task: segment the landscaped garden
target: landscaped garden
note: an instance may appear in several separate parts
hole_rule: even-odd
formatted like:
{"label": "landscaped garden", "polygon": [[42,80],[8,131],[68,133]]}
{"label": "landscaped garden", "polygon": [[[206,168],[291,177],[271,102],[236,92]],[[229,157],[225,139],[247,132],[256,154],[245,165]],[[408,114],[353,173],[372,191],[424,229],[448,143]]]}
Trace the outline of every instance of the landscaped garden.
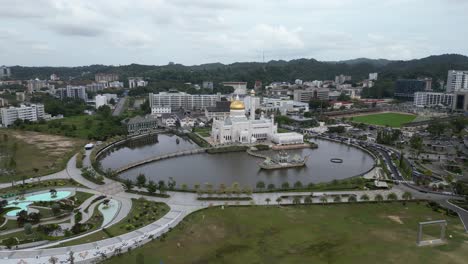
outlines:
{"label": "landscaped garden", "polygon": [[[447,216],[443,210],[428,207],[425,202],[413,202],[409,203],[393,202],[394,203],[296,206],[264,206],[211,208],[197,212],[189,216],[171,231],[158,239],[121,256],[111,258],[107,263],[117,264],[122,263],[285,263],[357,263],[362,264],[373,263],[465,263],[468,256],[468,245],[464,242],[468,237],[457,216]],[[419,222],[446,219],[448,223],[447,232],[448,244],[436,247],[416,247],[417,227]],[[426,231],[426,238],[436,238],[439,230],[429,227]]]}
{"label": "landscaped garden", "polygon": [[415,115],[399,113],[380,113],[376,114],[373,114],[356,116],[349,118],[352,122],[358,123],[362,123],[372,125],[384,126],[395,127],[400,127],[406,123],[412,122],[416,117]]}
{"label": "landscaped garden", "polygon": [[119,222],[109,227],[85,237],[68,242],[58,245],[61,247],[75,245],[92,242],[120,235],[138,229],[154,222],[169,212],[169,207],[165,204],[146,200],[146,199],[141,198],[139,199],[132,199],[132,208],[127,216]]}
{"label": "landscaped garden", "polygon": [[198,133],[200,136],[205,137],[209,137],[211,134],[211,128],[209,127],[195,127],[194,129],[193,127],[193,132]]}
{"label": "landscaped garden", "polygon": [[[77,210],[81,204],[94,194],[83,192],[77,192],[70,196],[71,192],[64,190],[57,190],[53,188],[36,194],[18,194],[15,200],[2,200],[0,211],[2,218],[2,225],[0,228],[0,244],[9,247],[32,242],[41,241],[54,241],[73,236],[93,229],[100,226],[100,220],[102,223],[102,218],[97,210],[90,220],[83,224],[78,223],[81,219],[81,213]],[[75,225],[70,225],[70,217],[74,217]],[[63,229],[61,224],[68,224],[69,228]]]}

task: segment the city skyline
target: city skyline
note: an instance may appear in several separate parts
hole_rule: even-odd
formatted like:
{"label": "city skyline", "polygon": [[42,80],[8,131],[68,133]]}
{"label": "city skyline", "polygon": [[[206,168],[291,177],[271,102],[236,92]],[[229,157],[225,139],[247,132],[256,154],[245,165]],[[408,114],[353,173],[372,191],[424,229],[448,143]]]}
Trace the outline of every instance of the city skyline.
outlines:
{"label": "city skyline", "polygon": [[[303,58],[312,58],[323,61],[336,61],[363,57],[375,59],[407,60],[425,57],[434,54],[455,53],[468,55],[468,49],[463,44],[467,34],[460,34],[458,25],[468,23],[468,19],[463,12],[468,6],[467,2],[455,0],[408,1],[392,0],[375,2],[366,0],[354,2],[341,0],[325,1],[309,1],[297,0],[286,3],[275,1],[238,1],[234,3],[209,0],[193,2],[184,0],[168,1],[64,1],[60,0],[18,1],[1,1],[0,20],[4,26],[0,31],[0,64],[34,66],[72,66],[96,64],[117,65],[134,63],[154,65],[164,65],[171,61],[187,65],[219,62],[227,64],[239,61],[255,61],[284,60]],[[432,24],[427,26],[428,18]]]}

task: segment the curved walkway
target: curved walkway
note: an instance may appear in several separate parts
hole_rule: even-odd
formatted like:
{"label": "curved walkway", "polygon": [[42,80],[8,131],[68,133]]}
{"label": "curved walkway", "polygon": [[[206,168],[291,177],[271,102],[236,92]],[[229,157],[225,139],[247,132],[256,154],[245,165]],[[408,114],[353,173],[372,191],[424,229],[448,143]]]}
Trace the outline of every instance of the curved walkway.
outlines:
{"label": "curved walkway", "polygon": [[[236,204],[245,205],[253,203],[258,205],[275,204],[277,198],[282,196],[281,204],[289,204],[293,202],[293,196],[310,196],[310,192],[264,193],[253,193],[251,201],[200,201],[195,193],[169,192],[171,198],[164,198],[144,196],[148,200],[163,202],[169,205],[170,211],[163,217],[151,224],[139,229],[119,236],[90,243],[73,246],[57,248],[16,250],[8,250],[0,251],[0,263],[49,263],[51,257],[57,258],[58,263],[67,261],[72,252],[76,263],[87,263],[98,260],[104,256],[108,257],[121,252],[125,252],[130,248],[135,248],[158,237],[177,225],[184,217],[192,212],[211,206],[229,204]],[[387,191],[354,191],[332,192],[319,192],[313,193],[312,203],[322,203],[324,196],[328,202],[333,202],[333,197],[339,195],[344,198],[343,202],[347,201],[346,195],[355,195],[359,203],[362,194],[367,194],[371,200],[378,194],[385,196],[392,192],[398,193],[399,198],[406,188],[410,189],[415,197],[421,197],[420,193],[402,184],[397,188]],[[114,224],[122,220],[128,213],[125,208],[131,210],[131,199],[143,197],[141,195],[123,192],[112,194],[112,198],[117,199],[122,202],[122,208],[111,223]],[[81,176],[81,171],[75,167],[76,155],[67,164],[66,174],[81,184],[94,190],[89,190],[98,194],[100,186],[89,181]],[[83,162],[84,166],[90,166],[89,150]],[[105,178],[106,185],[117,184],[121,183]],[[441,199],[446,196],[431,194],[430,199]],[[266,202],[268,197],[270,201]]]}

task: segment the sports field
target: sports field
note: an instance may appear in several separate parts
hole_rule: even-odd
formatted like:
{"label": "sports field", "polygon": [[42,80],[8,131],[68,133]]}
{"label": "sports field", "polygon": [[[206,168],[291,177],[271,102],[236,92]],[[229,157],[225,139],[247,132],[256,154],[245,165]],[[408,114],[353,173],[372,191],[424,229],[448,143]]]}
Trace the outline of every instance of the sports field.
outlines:
{"label": "sports field", "polygon": [[374,114],[357,116],[349,118],[354,122],[363,123],[373,125],[383,126],[396,127],[400,127],[406,123],[412,122],[416,117],[415,115],[398,113],[380,113],[378,114]]}
{"label": "sports field", "polygon": [[[359,264],[390,263],[422,263],[426,264],[455,263],[465,263],[468,258],[468,244],[464,242],[468,238],[458,217],[448,216],[440,212],[434,212],[423,203],[408,203],[406,206],[399,202],[385,204],[352,204],[297,206],[264,206],[212,208],[195,213],[189,216],[177,226],[162,240],[156,240],[121,256],[111,258],[104,263],[118,264],[139,263],[168,263],[172,264],[183,263],[240,263],[244,264],[257,263],[353,263]],[[418,222],[439,219],[448,219],[447,237],[450,237],[447,245],[428,247],[417,247],[416,242]],[[428,235],[439,233],[437,229],[426,228]]]}

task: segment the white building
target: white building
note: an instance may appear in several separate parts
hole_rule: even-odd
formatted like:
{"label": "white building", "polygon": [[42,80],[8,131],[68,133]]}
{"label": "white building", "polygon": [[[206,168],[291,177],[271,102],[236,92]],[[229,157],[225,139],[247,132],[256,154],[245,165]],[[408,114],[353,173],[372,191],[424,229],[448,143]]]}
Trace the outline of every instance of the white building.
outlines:
{"label": "white building", "polygon": [[208,89],[213,90],[214,86],[213,82],[211,81],[203,81],[202,86],[203,89]]}
{"label": "white building", "polygon": [[261,110],[266,112],[269,111],[280,111],[281,114],[284,115],[289,112],[308,112],[309,110],[309,105],[310,104],[287,99],[269,98],[265,97],[260,107]]}
{"label": "white building", "polygon": [[50,76],[50,80],[52,81],[56,81],[60,80],[59,76],[55,74],[51,74]]}
{"label": "white building", "polygon": [[88,92],[92,92],[96,93],[105,89],[109,87],[108,84],[108,82],[104,82],[103,81],[99,82],[95,82],[86,85],[86,91]]}
{"label": "white building", "polygon": [[151,108],[151,115],[162,116],[162,114],[170,114],[172,111],[173,110],[169,107],[157,106]]}
{"label": "white building", "polygon": [[243,95],[247,94],[247,82],[223,82],[223,86],[230,86],[234,88],[234,94],[239,95]]}
{"label": "white building", "polygon": [[10,77],[11,75],[11,69],[8,67],[4,66],[0,66],[0,79]]}
{"label": "white building", "polygon": [[124,87],[124,83],[122,82],[116,81],[112,81],[114,82],[109,82],[108,85],[109,87],[116,88],[122,88]]}
{"label": "white building", "polygon": [[66,88],[66,96],[67,98],[71,98],[78,99],[87,100],[86,86],[74,86],[68,85]]}
{"label": "white building", "polygon": [[414,95],[414,105],[418,107],[425,107],[442,106],[446,106],[450,108],[452,108],[452,106],[454,98],[454,94],[443,93],[429,92],[416,92]]}
{"label": "white building", "polygon": [[369,80],[373,81],[374,80],[378,80],[378,73],[369,73]]}
{"label": "white building", "polygon": [[29,80],[27,84],[27,90],[30,94],[31,93],[35,92],[40,91],[41,88],[48,87],[48,83],[47,80],[40,80],[37,78],[33,80]]}
{"label": "white building", "polygon": [[447,93],[452,93],[458,91],[464,90],[468,90],[468,71],[467,71],[448,70],[447,84],[447,90],[446,88]]}
{"label": "white building", "polygon": [[221,94],[211,95],[207,94],[197,95],[193,95],[182,92],[161,92],[158,94],[149,93],[149,102],[151,108],[156,107],[169,107],[174,110],[179,109],[204,109],[208,107],[216,106],[216,101],[219,101],[221,98]]}
{"label": "white building", "polygon": [[129,77],[128,82],[129,80],[129,87],[130,89],[138,87],[146,87],[148,84],[149,83],[142,78],[144,77]]}
{"label": "white building", "polygon": [[305,133],[313,135],[316,134],[322,134],[328,131],[328,127],[325,124],[325,122],[319,122],[319,126],[317,127],[308,128],[304,130],[305,132]]}
{"label": "white building", "polygon": [[274,118],[266,118],[262,115],[259,119],[255,119],[255,114],[251,112],[250,119],[246,116],[244,103],[237,98],[231,102],[230,109],[230,116],[222,120],[213,120],[212,131],[211,135],[212,135],[213,142],[221,144],[230,143],[235,143],[248,144],[263,140],[270,140],[280,144],[295,144],[303,142],[303,135],[296,133],[286,133],[282,136],[277,134],[277,126],[274,122]]}
{"label": "white building", "polygon": [[21,105],[18,107],[14,107],[2,108],[0,109],[2,124],[5,127],[7,127],[14,123],[17,119],[26,120],[33,122],[37,121],[45,117],[44,105],[40,104],[32,104],[30,105]]}
{"label": "white building", "polygon": [[102,106],[107,105],[108,101],[107,103],[107,97],[102,95],[96,95],[95,98],[95,105],[96,109],[97,109]]}

